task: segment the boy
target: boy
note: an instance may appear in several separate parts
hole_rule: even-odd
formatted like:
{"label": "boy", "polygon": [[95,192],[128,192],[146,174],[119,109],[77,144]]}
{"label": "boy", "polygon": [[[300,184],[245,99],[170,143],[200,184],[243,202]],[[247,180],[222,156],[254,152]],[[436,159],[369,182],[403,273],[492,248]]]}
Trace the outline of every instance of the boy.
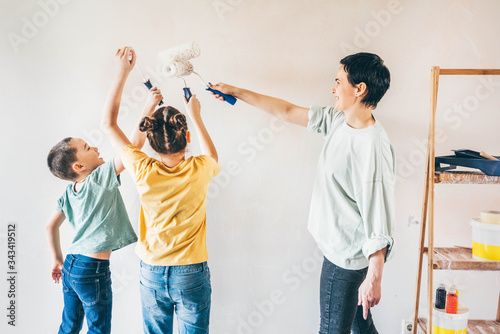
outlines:
{"label": "boy", "polygon": [[[57,284],[62,277],[64,298],[64,308],[59,333],[78,333],[81,329],[85,315],[90,333],[110,333],[111,322],[112,296],[109,260],[112,251],[117,250],[137,241],[137,237],[132,227],[119,191],[120,179],[119,174],[125,169],[119,157],[107,162],[100,158],[97,148],[89,146],[84,140],[76,138],[65,138],[51,149],[47,159],[49,168],[56,177],[72,182],[58,201],[57,210],[47,224],[47,235],[54,260],[52,277]],[[60,245],[59,228],[66,218],[75,230],[75,236],[64,262]],[[119,107],[125,80],[114,82],[106,100],[104,111]],[[135,63],[135,53],[130,47],[127,51],[131,54],[131,61],[118,63],[119,74],[127,78]],[[155,88],[150,91],[145,110],[153,110],[162,98],[160,90]]]}

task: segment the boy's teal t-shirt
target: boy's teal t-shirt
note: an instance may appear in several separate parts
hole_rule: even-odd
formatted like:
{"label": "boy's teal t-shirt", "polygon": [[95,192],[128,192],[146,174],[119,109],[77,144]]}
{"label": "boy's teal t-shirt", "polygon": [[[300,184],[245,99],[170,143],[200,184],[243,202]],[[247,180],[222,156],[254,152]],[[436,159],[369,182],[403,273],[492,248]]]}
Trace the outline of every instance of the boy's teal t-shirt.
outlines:
{"label": "boy's teal t-shirt", "polygon": [[75,182],[68,185],[64,194],[59,198],[57,209],[65,214],[66,218],[72,226],[76,233],[68,253],[75,254],[86,254],[119,249],[137,241],[137,237],[132,227],[122,198],[118,188],[121,184],[119,175],[116,175],[113,159],[96,168],[85,180],[82,188],[76,194],[74,190]]}

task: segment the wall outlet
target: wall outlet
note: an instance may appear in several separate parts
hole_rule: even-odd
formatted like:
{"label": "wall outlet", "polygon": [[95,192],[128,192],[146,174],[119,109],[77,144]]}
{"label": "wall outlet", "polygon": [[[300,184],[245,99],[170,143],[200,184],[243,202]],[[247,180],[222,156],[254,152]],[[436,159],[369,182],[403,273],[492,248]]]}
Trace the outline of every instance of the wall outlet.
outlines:
{"label": "wall outlet", "polygon": [[404,334],[410,334],[412,333],[413,321],[404,320],[403,318],[402,323],[402,329],[401,333]]}

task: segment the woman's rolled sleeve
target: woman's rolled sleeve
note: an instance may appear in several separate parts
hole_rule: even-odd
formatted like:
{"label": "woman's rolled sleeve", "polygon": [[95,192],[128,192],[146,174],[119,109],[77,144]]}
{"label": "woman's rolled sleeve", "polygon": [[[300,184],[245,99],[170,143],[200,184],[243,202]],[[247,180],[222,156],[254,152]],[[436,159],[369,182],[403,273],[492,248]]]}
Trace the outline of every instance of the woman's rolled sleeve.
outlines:
{"label": "woman's rolled sleeve", "polygon": [[394,185],[389,182],[377,181],[365,184],[362,191],[357,197],[358,205],[363,222],[366,239],[362,247],[363,254],[368,260],[371,255],[380,250],[387,247],[386,259],[388,258],[392,250],[394,242],[393,236],[395,228],[395,214]]}

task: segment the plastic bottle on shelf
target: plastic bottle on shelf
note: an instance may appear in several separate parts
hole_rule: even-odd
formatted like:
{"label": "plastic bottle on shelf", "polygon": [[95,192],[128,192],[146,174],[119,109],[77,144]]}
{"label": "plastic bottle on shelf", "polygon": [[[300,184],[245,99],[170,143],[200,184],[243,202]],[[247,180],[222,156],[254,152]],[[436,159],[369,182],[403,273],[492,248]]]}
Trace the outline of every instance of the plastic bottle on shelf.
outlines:
{"label": "plastic bottle on shelf", "polygon": [[446,313],[455,314],[457,314],[458,308],[458,299],[456,287],[453,285],[448,292],[446,300]]}
{"label": "plastic bottle on shelf", "polygon": [[446,299],[447,295],[445,285],[441,283],[437,289],[436,292],[436,300],[435,305],[436,309],[445,309],[446,303]]}

